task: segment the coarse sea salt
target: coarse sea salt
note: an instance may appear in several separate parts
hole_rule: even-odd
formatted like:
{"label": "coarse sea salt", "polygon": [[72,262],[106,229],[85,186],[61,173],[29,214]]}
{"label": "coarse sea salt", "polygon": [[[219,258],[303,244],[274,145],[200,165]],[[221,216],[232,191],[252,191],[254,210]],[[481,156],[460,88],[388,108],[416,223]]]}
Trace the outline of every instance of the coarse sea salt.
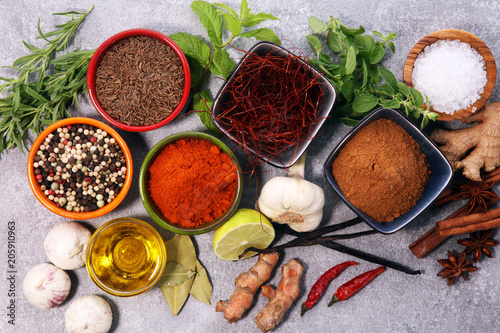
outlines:
{"label": "coarse sea salt", "polygon": [[487,82],[486,69],[483,57],[474,49],[469,44],[456,40],[438,40],[438,41],[426,47],[419,55],[415,61],[412,76],[414,88],[418,90],[424,95],[428,96],[431,107],[436,110],[443,113],[452,114],[456,111],[467,108],[480,98],[480,94],[482,93]]}

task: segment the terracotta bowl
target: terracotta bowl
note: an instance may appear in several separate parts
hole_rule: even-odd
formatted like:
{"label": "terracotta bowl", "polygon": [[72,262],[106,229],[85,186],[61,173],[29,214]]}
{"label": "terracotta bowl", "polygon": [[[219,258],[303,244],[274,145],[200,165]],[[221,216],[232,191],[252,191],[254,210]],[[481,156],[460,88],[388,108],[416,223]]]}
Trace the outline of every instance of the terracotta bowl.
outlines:
{"label": "terracotta bowl", "polygon": [[[181,111],[187,103],[189,96],[191,81],[189,65],[184,54],[178,46],[167,36],[157,31],[146,29],[131,29],[119,33],[109,38],[97,49],[90,62],[87,77],[87,81],[89,96],[95,108],[103,118],[111,124],[121,129],[134,132],[140,132],[153,130],[165,125],[174,119]],[[101,61],[108,50],[114,45],[120,41],[134,36],[144,36],[154,38],[160,40],[172,49],[180,59],[184,73],[184,82],[183,93],[180,102],[170,115],[158,123],[144,126],[135,126],[126,124],[115,119],[107,112],[101,104],[97,96],[96,87],[96,74]]]}
{"label": "terracotta bowl", "polygon": [[[106,214],[116,208],[125,197],[131,185],[133,173],[133,160],[129,149],[126,143],[118,133],[109,126],[95,119],[79,117],[74,117],[61,120],[49,126],[37,137],[30,150],[27,163],[27,173],[30,186],[34,194],[42,205],[54,213],[61,216],[72,219],[83,220],[95,218]],[[122,188],[119,193],[111,202],[96,210],[87,212],[80,212],[68,211],[63,207],[58,207],[55,202],[49,199],[42,190],[36,178],[34,166],[34,158],[41,145],[49,134],[61,127],[77,124],[87,124],[106,131],[110,135],[114,138],[120,147],[124,155],[127,166],[127,171]]]}
{"label": "terracotta bowl", "polygon": [[411,50],[406,59],[403,70],[403,82],[413,88],[412,75],[414,63],[420,53],[428,46],[439,40],[459,40],[462,42],[467,43],[479,53],[484,59],[487,75],[487,83],[481,96],[477,101],[467,108],[457,111],[452,114],[441,113],[437,110],[431,109],[439,114],[439,120],[449,121],[461,119],[470,115],[483,107],[493,92],[496,81],[497,72],[496,68],[496,64],[492,53],[485,43],[479,38],[473,34],[459,29],[447,29],[434,32],[421,39]]}

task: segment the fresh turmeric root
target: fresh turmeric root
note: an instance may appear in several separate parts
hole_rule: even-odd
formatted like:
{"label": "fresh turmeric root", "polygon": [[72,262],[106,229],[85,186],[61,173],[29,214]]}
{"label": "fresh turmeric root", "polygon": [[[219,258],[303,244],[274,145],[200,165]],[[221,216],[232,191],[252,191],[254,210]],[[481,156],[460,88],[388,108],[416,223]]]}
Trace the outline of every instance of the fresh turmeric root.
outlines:
{"label": "fresh turmeric root", "polygon": [[286,264],[282,266],[282,278],[276,290],[269,286],[262,286],[262,294],[269,299],[267,304],[259,313],[254,320],[257,325],[263,332],[267,332],[273,329],[277,324],[281,322],[285,313],[291,306],[300,294],[300,281],[304,268],[302,262],[296,258],[292,259]]}
{"label": "fresh turmeric root", "polygon": [[235,289],[229,301],[219,301],[216,306],[216,312],[224,312],[224,317],[229,323],[233,323],[241,318],[245,312],[245,311],[249,309],[253,302],[255,292],[270,278],[272,271],[276,264],[279,258],[279,254],[275,251],[274,253],[260,254],[257,262],[250,270],[239,275],[235,282]]}
{"label": "fresh turmeric root", "polygon": [[[437,143],[443,145],[439,147],[451,164],[454,170],[463,169],[463,175],[469,179],[476,181],[481,181],[481,167],[486,172],[491,172],[500,165],[500,102],[496,102],[487,105],[477,112],[463,119],[462,122],[469,124],[476,122],[481,122],[468,128],[457,130],[446,130],[438,129],[433,132],[430,137]],[[473,149],[467,157],[463,158],[467,152]]]}

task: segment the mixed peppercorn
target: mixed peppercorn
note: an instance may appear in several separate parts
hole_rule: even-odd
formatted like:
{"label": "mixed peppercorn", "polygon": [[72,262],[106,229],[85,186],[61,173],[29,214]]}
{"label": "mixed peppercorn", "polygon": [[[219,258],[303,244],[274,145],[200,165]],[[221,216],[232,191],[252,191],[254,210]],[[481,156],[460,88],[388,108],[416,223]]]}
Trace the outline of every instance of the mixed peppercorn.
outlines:
{"label": "mixed peppercorn", "polygon": [[35,177],[40,185],[42,190],[49,199],[55,203],[57,207],[62,207],[69,211],[82,212],[87,212],[96,210],[111,202],[119,193],[124,183],[127,171],[127,167],[124,155],[119,145],[113,137],[103,130],[87,124],[77,124],[61,127],[49,134],[45,140],[40,146],[34,159],[34,169]]}

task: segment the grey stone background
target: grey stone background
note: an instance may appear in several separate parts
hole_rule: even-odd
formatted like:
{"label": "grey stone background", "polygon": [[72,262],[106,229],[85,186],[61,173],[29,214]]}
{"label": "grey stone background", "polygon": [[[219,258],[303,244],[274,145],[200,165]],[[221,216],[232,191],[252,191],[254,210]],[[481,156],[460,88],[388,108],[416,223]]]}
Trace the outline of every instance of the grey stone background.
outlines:
{"label": "grey stone background", "polygon": [[[352,257],[318,247],[287,250],[282,257],[281,264],[296,256],[305,263],[305,272],[301,285],[303,292],[275,332],[478,332],[497,331],[500,324],[500,262],[498,258],[482,260],[476,265],[480,268],[467,282],[459,281],[451,287],[435,275],[441,269],[436,259],[445,258],[448,248],[457,252],[462,248],[456,242],[459,236],[450,238],[445,244],[420,260],[415,258],[408,248],[409,244],[461,204],[455,203],[439,209],[431,208],[402,230],[393,235],[375,235],[343,243],[423,270],[421,276],[411,276],[389,269],[354,297],[330,308],[326,306],[332,294],[341,283],[377,265],[355,259],[360,264],[346,271],[331,285],[315,307],[301,319],[300,306],[314,282],[325,270]],[[112,332],[259,332],[252,320],[268,300],[259,295],[243,320],[230,325],[214,310],[216,301],[230,297],[235,278],[254,264],[255,258],[237,262],[222,262],[212,252],[213,232],[193,237],[201,261],[207,269],[213,285],[212,306],[207,305],[190,298],[177,316],[172,315],[158,287],[136,297],[120,298],[104,294],[89,278],[84,267],[69,273],[73,284],[69,298],[60,306],[49,310],[39,310],[27,302],[22,291],[22,280],[29,269],[36,264],[47,261],[42,242],[50,228],[65,220],[42,207],[31,192],[26,175],[26,155],[15,149],[0,157],[0,332],[65,332],[64,313],[72,301],[83,295],[96,294],[103,296],[111,305],[114,315]],[[428,33],[445,28],[457,28],[469,31],[483,39],[497,57],[500,53],[498,2],[494,0],[435,0],[331,1],[280,0],[276,1],[250,0],[249,5],[253,12],[274,13],[282,21],[265,23],[259,26],[274,28],[286,47],[296,46],[308,54],[309,50],[305,37],[309,33],[308,18],[313,15],[325,21],[334,16],[348,26],[362,25],[368,30],[397,33],[395,54],[386,56],[383,62],[401,81],[404,61],[412,46]],[[0,65],[11,65],[15,59],[26,54],[22,40],[38,45],[36,25],[39,18],[43,32],[64,21],[51,13],[75,10],[83,12],[95,4],[94,9],[78,32],[77,39],[79,47],[84,50],[96,49],[105,39],[120,31],[132,28],[151,28],[167,34],[185,32],[208,39],[197,17],[191,10],[189,1],[177,0],[111,0],[103,1],[47,0],[43,1],[1,0],[0,5]],[[184,114],[168,126],[146,133],[121,133],[130,146],[134,159],[134,178],[131,190],[120,206],[108,215],[84,222],[91,230],[116,217],[132,216],[150,222],[168,239],[173,235],[157,226],[147,214],[139,198],[137,176],[142,160],[153,145],[168,135],[182,131],[205,131],[196,114]],[[350,130],[336,119],[328,119],[321,136],[313,142],[308,153],[307,178],[323,186],[327,197],[323,225],[339,222],[355,216],[331,189],[322,173],[323,164],[330,152]],[[9,303],[7,273],[7,224],[14,220],[16,228],[15,326],[8,324],[7,309]],[[71,109],[72,116],[86,116],[102,120],[87,97],[83,97],[80,107]],[[256,179],[247,177],[244,197],[239,207],[254,207]],[[259,184],[284,171],[266,166],[258,176]],[[232,44],[241,49],[249,48],[255,41],[237,40]],[[223,80],[213,79],[209,87],[214,95]],[[275,287],[282,276],[277,269],[269,283]],[[12,70],[0,69],[0,76],[13,76]],[[228,0],[227,4],[239,9],[239,0]],[[498,87],[490,100],[499,101]],[[241,164],[245,165],[246,158],[238,151]],[[364,223],[352,230],[364,230],[368,228]],[[236,59],[239,53],[230,51]]]}

